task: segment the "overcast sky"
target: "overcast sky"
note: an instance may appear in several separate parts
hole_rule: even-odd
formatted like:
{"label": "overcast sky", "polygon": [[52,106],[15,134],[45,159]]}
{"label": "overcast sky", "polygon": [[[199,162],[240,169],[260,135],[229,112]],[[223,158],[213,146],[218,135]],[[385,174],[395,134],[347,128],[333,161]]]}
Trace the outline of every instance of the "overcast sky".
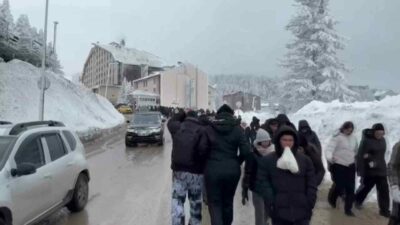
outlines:
{"label": "overcast sky", "polygon": [[[286,52],[285,45],[293,36],[284,28],[294,13],[293,0],[277,0],[273,1],[257,0],[246,1],[240,0],[50,0],[50,30],[49,39],[52,40],[52,21],[56,20],[60,22],[57,46],[58,54],[66,74],[81,72],[92,43],[97,42],[106,43],[126,37],[128,47],[133,47],[151,52],[171,63],[185,60],[197,65],[209,74],[230,73],[247,73],[271,76],[282,76],[286,71],[278,66],[279,61]],[[333,0],[330,6],[332,16],[340,22],[337,28],[338,32],[349,39],[346,49],[339,54],[351,71],[348,75],[349,82],[355,84],[368,84],[374,87],[389,88],[400,91],[400,23],[400,0]],[[28,14],[31,24],[39,28],[43,27],[45,0],[10,0],[11,8],[15,21],[20,14]]]}

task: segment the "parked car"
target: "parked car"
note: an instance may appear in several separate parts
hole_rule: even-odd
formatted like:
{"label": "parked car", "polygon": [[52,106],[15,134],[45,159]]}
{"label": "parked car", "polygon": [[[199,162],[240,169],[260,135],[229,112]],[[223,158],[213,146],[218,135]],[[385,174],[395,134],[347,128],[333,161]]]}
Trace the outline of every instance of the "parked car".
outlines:
{"label": "parked car", "polygon": [[117,108],[117,109],[120,113],[125,114],[132,114],[133,112],[132,108],[130,106],[126,105],[122,105]]}
{"label": "parked car", "polygon": [[0,125],[0,225],[23,225],[34,224],[65,206],[72,212],[78,212],[84,209],[88,200],[89,188],[88,184],[90,179],[84,148],[77,135],[59,122],[53,121],[41,121],[28,123]]}
{"label": "parked car", "polygon": [[164,128],[163,124],[165,121],[165,119],[162,119],[161,113],[157,112],[136,112],[133,116],[131,121],[127,121],[128,125],[125,141],[127,147],[135,146],[139,143],[156,143],[161,146],[164,144]]}

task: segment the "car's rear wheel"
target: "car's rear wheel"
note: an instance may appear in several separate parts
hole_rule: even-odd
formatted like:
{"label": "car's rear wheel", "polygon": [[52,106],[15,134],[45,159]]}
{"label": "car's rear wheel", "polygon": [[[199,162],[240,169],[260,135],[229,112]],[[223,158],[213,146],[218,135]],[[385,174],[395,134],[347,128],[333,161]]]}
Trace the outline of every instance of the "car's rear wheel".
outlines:
{"label": "car's rear wheel", "polygon": [[78,212],[82,211],[85,207],[88,201],[89,189],[88,181],[88,177],[84,174],[80,174],[76,183],[73,195],[71,202],[67,204],[67,208],[72,212]]}

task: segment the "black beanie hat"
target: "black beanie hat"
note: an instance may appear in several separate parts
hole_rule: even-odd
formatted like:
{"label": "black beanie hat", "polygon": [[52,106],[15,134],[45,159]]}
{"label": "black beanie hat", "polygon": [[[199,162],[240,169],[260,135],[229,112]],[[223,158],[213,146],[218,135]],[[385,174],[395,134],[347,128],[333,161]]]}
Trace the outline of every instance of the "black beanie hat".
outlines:
{"label": "black beanie hat", "polygon": [[380,130],[385,131],[385,129],[383,125],[384,124],[378,123],[376,124],[374,124],[372,128],[375,132],[376,131]]}
{"label": "black beanie hat", "polygon": [[224,113],[228,113],[232,115],[234,115],[234,113],[233,109],[226,104],[223,105],[218,109],[217,114]]}

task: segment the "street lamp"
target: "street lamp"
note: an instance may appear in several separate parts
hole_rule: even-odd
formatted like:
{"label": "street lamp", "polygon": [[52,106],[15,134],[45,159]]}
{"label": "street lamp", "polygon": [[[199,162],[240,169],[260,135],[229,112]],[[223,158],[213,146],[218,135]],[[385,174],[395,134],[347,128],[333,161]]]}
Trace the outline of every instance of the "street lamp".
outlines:
{"label": "street lamp", "polygon": [[40,95],[39,114],[39,120],[42,121],[43,121],[44,117],[44,112],[45,92],[45,82],[46,74],[45,76],[46,68],[46,61],[47,41],[47,30],[48,16],[48,12],[49,0],[46,0],[45,12],[44,31],[44,36],[43,41],[44,41],[43,45],[42,72],[40,83],[41,83],[40,89]]}

